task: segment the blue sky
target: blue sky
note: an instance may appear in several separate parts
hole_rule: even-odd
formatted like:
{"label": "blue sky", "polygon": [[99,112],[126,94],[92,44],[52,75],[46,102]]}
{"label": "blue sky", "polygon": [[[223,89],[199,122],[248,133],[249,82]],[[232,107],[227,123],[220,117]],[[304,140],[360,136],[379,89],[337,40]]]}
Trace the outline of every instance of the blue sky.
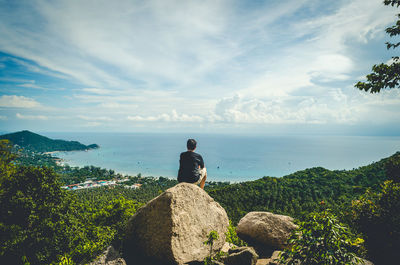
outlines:
{"label": "blue sky", "polygon": [[122,1],[8,1],[0,0],[0,131],[13,131],[25,129],[36,131],[118,131],[125,132],[148,131],[187,132],[300,133],[385,134],[400,135],[400,90],[396,89],[374,94],[361,92],[354,88],[354,84],[368,74],[373,63],[388,62],[396,50],[387,51],[384,44],[388,39],[383,30],[396,21],[396,8],[386,7],[378,0],[319,1],[315,0],[261,1]]}

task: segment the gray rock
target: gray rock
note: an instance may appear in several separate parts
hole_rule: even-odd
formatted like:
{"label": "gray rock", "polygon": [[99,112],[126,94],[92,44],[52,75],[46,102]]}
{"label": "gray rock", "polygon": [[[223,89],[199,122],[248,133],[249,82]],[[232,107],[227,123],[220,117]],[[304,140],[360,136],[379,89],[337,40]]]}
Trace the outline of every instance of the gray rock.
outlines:
{"label": "gray rock", "polygon": [[[212,265],[226,265],[224,263],[217,261],[212,261]],[[202,265],[204,264],[203,262]]]}
{"label": "gray rock", "polygon": [[225,242],[225,243],[221,249],[219,250],[226,253],[230,252],[228,251],[233,248],[237,248],[237,246],[231,243]]}
{"label": "gray rock", "polygon": [[[226,265],[224,263],[217,261],[212,261],[212,265]],[[205,263],[201,264],[203,265]]]}
{"label": "gray rock", "polygon": [[281,251],[274,251],[270,259],[270,261],[269,265],[279,265],[282,264],[277,261],[279,260]]}
{"label": "gray rock", "polygon": [[207,240],[207,236],[211,230],[217,231],[219,235],[219,239],[214,241],[213,250],[217,251],[224,245],[225,239],[225,233],[229,224],[227,215],[224,209],[207,194],[206,192],[195,185],[187,183],[181,183],[167,190],[159,196],[147,203],[144,207],[140,208],[134,216],[129,220],[126,231],[126,237],[123,243],[123,256],[129,264],[133,263],[142,264],[137,260],[142,259],[152,264],[180,264],[189,263],[195,261],[203,261],[205,257],[209,255],[209,247],[202,243]]}
{"label": "gray rock", "polygon": [[252,247],[238,247],[229,250],[229,255],[223,259],[224,264],[227,265],[256,265],[258,257],[257,253],[255,251]]}
{"label": "gray rock", "polygon": [[89,265],[126,265],[126,263],[124,259],[122,258],[121,257],[119,252],[115,250],[112,246],[109,246],[105,252],[93,262],[86,264]]}
{"label": "gray rock", "polygon": [[263,246],[267,248],[278,249],[283,249],[287,247],[286,242],[290,235],[293,230],[298,227],[293,222],[293,218],[288,216],[275,214],[268,212],[250,212],[243,217],[239,222],[237,228],[237,232],[238,236],[250,244],[254,244]]}
{"label": "gray rock", "polygon": [[356,263],[359,265],[374,265],[371,261],[364,259],[360,258],[360,262]]}
{"label": "gray rock", "polygon": [[270,259],[266,259],[265,258],[261,259],[258,259],[256,265],[270,265]]}

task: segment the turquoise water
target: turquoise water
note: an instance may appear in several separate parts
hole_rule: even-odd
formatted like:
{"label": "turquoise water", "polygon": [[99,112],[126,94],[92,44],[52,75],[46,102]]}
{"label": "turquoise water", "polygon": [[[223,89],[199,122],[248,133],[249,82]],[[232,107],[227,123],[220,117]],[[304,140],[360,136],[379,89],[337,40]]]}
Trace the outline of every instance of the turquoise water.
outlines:
{"label": "turquoise water", "polygon": [[121,173],[135,175],[140,173],[144,176],[161,176],[175,178],[179,167],[179,154],[186,149],[186,139],[195,138],[198,142],[197,152],[203,156],[208,172],[208,181],[240,181],[253,180],[266,176],[283,176],[307,168],[321,166],[331,170],[338,169],[350,169],[365,165],[391,155],[400,150],[400,137],[342,136],[257,136],[194,134],[120,133],[45,133],[46,136],[57,139],[76,140],[86,144],[98,143],[101,147],[95,150],[57,153],[56,156],[62,158],[69,164],[75,166],[93,165],[114,170]]}

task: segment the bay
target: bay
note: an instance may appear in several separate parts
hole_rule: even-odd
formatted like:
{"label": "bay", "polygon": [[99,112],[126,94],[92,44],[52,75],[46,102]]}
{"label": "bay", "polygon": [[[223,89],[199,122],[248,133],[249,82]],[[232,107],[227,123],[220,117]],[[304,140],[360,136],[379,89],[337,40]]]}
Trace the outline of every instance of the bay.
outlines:
{"label": "bay", "polygon": [[197,152],[203,156],[207,168],[209,181],[233,181],[231,182],[253,180],[266,176],[273,176],[280,177],[303,169],[320,166],[332,170],[350,169],[369,164],[391,155],[400,150],[400,136],[314,136],[302,135],[298,136],[250,135],[192,134],[148,133],[44,133],[44,135],[56,139],[75,140],[85,144],[95,143],[100,145],[100,149],[85,151],[59,152],[55,154],[71,166],[79,166],[92,165],[114,170],[123,174],[148,176],[176,178],[179,165],[179,154],[186,150],[186,142],[189,137],[197,140],[198,144]]}

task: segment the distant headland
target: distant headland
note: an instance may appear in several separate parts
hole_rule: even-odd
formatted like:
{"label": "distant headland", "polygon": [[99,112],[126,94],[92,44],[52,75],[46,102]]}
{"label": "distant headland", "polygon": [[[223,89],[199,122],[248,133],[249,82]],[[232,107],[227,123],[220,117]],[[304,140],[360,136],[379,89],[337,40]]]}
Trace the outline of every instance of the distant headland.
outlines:
{"label": "distant headland", "polygon": [[0,139],[6,139],[12,142],[13,145],[17,145],[29,151],[45,153],[45,152],[66,151],[76,151],[94,149],[99,148],[99,145],[95,144],[85,145],[77,141],[70,141],[55,139],[51,139],[47,137],[37,134],[27,130],[23,130],[18,132],[0,135]]}

